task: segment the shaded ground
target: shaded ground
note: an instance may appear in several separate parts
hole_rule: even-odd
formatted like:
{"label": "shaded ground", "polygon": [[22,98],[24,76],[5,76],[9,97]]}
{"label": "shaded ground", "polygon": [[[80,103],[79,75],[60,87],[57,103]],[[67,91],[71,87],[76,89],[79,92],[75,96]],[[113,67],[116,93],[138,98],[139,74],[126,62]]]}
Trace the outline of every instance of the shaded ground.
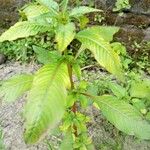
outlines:
{"label": "shaded ground", "polygon": [[[92,108],[87,109],[87,113],[91,116],[92,120],[90,124],[88,125],[89,127],[89,132],[91,137],[92,137],[97,150],[150,150],[150,141],[140,141],[133,138],[134,137],[124,135],[114,128],[111,124],[107,122],[99,112]],[[25,144],[22,137],[23,129],[23,121],[21,117],[21,113],[24,104],[25,102],[24,98],[22,98],[18,101],[14,103],[9,105],[3,104],[3,106],[0,106],[0,118],[4,134],[4,143],[6,147],[6,150],[48,150],[47,145],[44,141],[44,140],[36,145],[30,146],[25,145]],[[13,63],[9,62],[5,64],[0,66],[0,80],[8,78],[15,74],[22,73],[27,73],[35,71],[38,67],[37,65],[31,64],[25,65],[21,65],[17,62]],[[46,137],[55,143],[56,146],[60,140],[54,136],[50,137]],[[101,74],[101,72],[97,72],[97,74]],[[95,72],[92,73],[95,74]]]}

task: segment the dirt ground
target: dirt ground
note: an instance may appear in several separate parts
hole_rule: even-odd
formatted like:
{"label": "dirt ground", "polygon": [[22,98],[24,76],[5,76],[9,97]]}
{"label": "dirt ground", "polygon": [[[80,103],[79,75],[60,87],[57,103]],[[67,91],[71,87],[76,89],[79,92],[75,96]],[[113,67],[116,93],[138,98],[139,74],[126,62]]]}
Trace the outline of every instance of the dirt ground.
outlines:
{"label": "dirt ground", "polygon": [[[93,138],[93,141],[96,147],[96,150],[150,150],[150,141],[142,141],[138,140],[133,137],[129,136],[127,136],[119,132],[111,125],[107,122],[99,112],[92,108],[88,108],[87,112],[92,118],[92,122],[88,125],[89,131],[90,136]],[[23,132],[23,121],[21,117],[21,113],[23,109],[23,106],[25,102],[25,95],[24,97],[17,101],[13,103],[8,105],[3,103],[0,107],[0,120],[4,135],[4,142],[6,149],[7,150],[48,150],[47,145],[44,140],[36,145],[28,146],[24,143],[22,136]],[[15,74],[27,73],[31,73],[35,71],[38,67],[37,65],[33,64],[21,65],[17,62],[7,62],[6,64],[0,65],[0,80],[6,79],[14,75]],[[58,142],[60,142],[60,139],[58,139],[54,136],[49,137],[49,135],[47,138],[52,140],[57,145]]]}

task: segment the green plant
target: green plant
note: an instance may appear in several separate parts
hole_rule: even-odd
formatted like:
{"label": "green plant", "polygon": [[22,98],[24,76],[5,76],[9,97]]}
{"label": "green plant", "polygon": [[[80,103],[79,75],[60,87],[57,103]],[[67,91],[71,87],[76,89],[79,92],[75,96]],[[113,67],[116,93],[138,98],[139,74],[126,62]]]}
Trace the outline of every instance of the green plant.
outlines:
{"label": "green plant", "polygon": [[[34,48],[38,55],[39,60],[45,65],[33,75],[24,74],[15,76],[8,80],[3,82],[0,88],[0,94],[5,101],[13,101],[24,93],[28,91],[27,101],[24,112],[25,124],[24,138],[26,143],[31,144],[37,142],[48,130],[52,131],[59,123],[60,129],[64,134],[64,138],[60,147],[61,150],[72,149],[78,149],[82,150],[91,149],[95,149],[91,143],[91,140],[88,136],[86,123],[90,121],[89,117],[81,113],[78,105],[86,109],[88,99],[90,99],[92,104],[97,104],[100,109],[109,121],[122,131],[130,135],[134,135],[137,137],[144,139],[150,139],[150,124],[145,120],[143,118],[142,114],[139,112],[129,103],[120,99],[110,95],[96,96],[89,94],[87,90],[88,83],[82,80],[82,72],[78,61],[78,57],[83,50],[88,49],[100,65],[105,68],[111,73],[116,76],[118,80],[125,82],[124,74],[119,56],[113,49],[110,43],[113,39],[113,35],[120,29],[116,27],[94,26],[83,29],[80,28],[79,23],[80,17],[87,13],[98,11],[99,13],[100,10],[83,6],[72,8],[67,7],[68,1],[64,0],[59,4],[51,0],[37,0],[36,3],[32,3],[26,6],[22,9],[23,21],[17,23],[0,36],[0,43],[7,40],[11,41],[16,39],[35,35],[42,32],[47,32],[54,33],[55,42],[54,47],[57,51],[50,52],[44,49],[34,46]],[[79,44],[79,49],[73,53],[70,49],[70,43],[74,41],[75,39]],[[74,75],[75,75],[79,82],[74,82]]]}
{"label": "green plant", "polygon": [[36,45],[40,47],[45,48],[49,50],[51,50],[53,46],[54,45],[50,44],[52,39],[51,40],[51,35],[43,34],[33,37],[29,37],[25,39],[19,39],[15,41],[6,41],[2,43],[0,43],[0,53],[6,55],[8,60],[12,60],[12,59],[23,62],[30,62],[35,56],[34,50],[33,49],[33,45]]}
{"label": "green plant", "polygon": [[130,6],[129,0],[117,0],[115,4],[115,9],[114,7],[113,11],[122,11],[124,9],[130,9],[131,5]]}

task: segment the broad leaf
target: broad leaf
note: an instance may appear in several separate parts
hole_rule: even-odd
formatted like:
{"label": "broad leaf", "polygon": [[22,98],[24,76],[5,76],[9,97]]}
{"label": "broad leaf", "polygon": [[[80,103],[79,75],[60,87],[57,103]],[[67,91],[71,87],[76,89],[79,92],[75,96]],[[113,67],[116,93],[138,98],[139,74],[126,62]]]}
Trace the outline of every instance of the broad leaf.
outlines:
{"label": "broad leaf", "polygon": [[56,19],[54,15],[52,14],[54,13],[49,12],[47,13],[45,13],[31,19],[30,21],[40,24],[48,24],[52,25],[53,28],[57,22],[56,23]]}
{"label": "broad leaf", "polygon": [[43,33],[42,32],[50,31],[51,27],[50,25],[45,24],[33,23],[35,22],[22,21],[24,22],[19,22],[17,23],[5,32],[0,36],[0,42],[6,41],[6,40],[10,41],[15,40],[19,38],[22,38],[32,36],[38,34],[39,32]]}
{"label": "broad leaf", "polygon": [[119,27],[109,26],[95,26],[90,28],[91,32],[97,33],[98,34],[107,42],[111,42],[113,39],[113,35],[119,31]]}
{"label": "broad leaf", "polygon": [[57,15],[59,10],[59,6],[58,3],[52,0],[38,0],[36,1],[40,3],[40,4],[45,6],[50,10],[56,15]]}
{"label": "broad leaf", "polygon": [[63,63],[62,64],[58,63],[57,64],[53,63],[55,64],[46,65],[39,70],[35,75],[32,86],[27,99],[28,99],[25,109],[24,118],[25,116],[25,131],[24,136],[26,143],[33,143],[37,142],[42,135],[49,129],[53,129],[59,122],[62,118],[64,114],[65,109],[67,92],[66,89],[69,83],[69,77],[67,67],[67,65]]}
{"label": "broad leaf", "polygon": [[60,5],[61,10],[64,12],[68,9],[67,8],[69,0],[63,0]]}
{"label": "broad leaf", "polygon": [[132,97],[145,98],[146,98],[150,99],[150,80],[146,79],[147,80],[139,81],[141,82],[134,81],[131,83],[130,94]]}
{"label": "broad leaf", "polygon": [[59,60],[61,56],[59,52],[57,51],[49,51],[43,48],[37,46],[33,46],[33,49],[36,54],[37,54],[37,58],[40,63],[45,64],[49,64],[55,62],[57,62],[58,58]]}
{"label": "broad leaf", "polygon": [[95,101],[98,105],[100,109],[106,118],[116,127],[120,130],[126,133],[126,134],[133,135],[139,138],[144,139],[150,139],[150,125],[147,121],[143,119],[142,115],[140,114],[138,110],[136,110],[133,106],[129,104],[124,101],[121,101],[116,98],[112,96],[100,96],[102,97],[97,97]]}
{"label": "broad leaf", "polygon": [[26,5],[28,6],[23,9],[23,14],[24,12],[28,20],[32,20],[34,18],[46,13],[50,12],[50,11],[47,7],[40,5],[30,4],[32,5]]}
{"label": "broad leaf", "polygon": [[70,14],[69,12],[70,17],[78,17],[83,15],[87,13],[96,12],[101,12],[101,10],[89,7],[85,6],[79,6],[81,7],[77,7],[71,10]]}
{"label": "broad leaf", "polygon": [[99,34],[96,29],[95,31],[93,27],[92,27],[79,32],[76,36],[77,39],[81,42],[82,42],[83,47],[84,47],[90,50],[93,54],[95,58],[98,62],[99,64],[105,68],[110,72],[117,76],[119,78],[123,80],[122,69],[120,68],[122,68],[121,64],[120,59],[117,53],[114,52],[110,45],[103,37],[104,35],[103,36]]}
{"label": "broad leaf", "polygon": [[11,79],[4,81],[1,87],[0,88],[0,96],[4,96],[4,100],[7,101],[12,102],[10,101],[14,101],[27,91],[30,90],[32,84],[33,78],[33,76],[32,75],[28,75],[22,74],[24,75],[19,75],[11,78]]}
{"label": "broad leaf", "polygon": [[60,24],[62,25],[59,25],[56,31],[56,41],[58,44],[58,50],[62,52],[63,51],[67,48],[67,46],[71,43],[74,38],[75,34],[75,25],[73,23],[69,23],[65,25]]}

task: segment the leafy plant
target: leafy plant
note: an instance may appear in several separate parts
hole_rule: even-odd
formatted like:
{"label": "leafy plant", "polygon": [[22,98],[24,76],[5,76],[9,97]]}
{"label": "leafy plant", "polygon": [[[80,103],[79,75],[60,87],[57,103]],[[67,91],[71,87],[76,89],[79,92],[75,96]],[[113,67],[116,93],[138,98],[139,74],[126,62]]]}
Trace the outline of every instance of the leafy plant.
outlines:
{"label": "leafy plant", "polygon": [[[60,129],[64,134],[64,140],[60,146],[60,149],[77,149],[84,150],[88,149],[92,150],[94,147],[91,140],[88,136],[86,123],[90,121],[89,117],[81,113],[78,104],[85,108],[88,100],[90,99],[92,104],[96,103],[106,118],[120,130],[130,135],[134,135],[137,137],[144,139],[150,139],[150,124],[145,120],[143,118],[142,114],[135,109],[131,104],[126,101],[121,101],[121,98],[109,95],[95,96],[89,93],[87,89],[88,84],[82,80],[82,72],[78,61],[78,57],[82,51],[88,49],[92,54],[98,63],[108,71],[117,77],[117,79],[124,83],[125,79],[119,55],[115,52],[110,43],[113,39],[113,35],[120,29],[116,27],[94,26],[80,30],[79,21],[78,23],[80,17],[87,13],[94,12],[100,12],[100,10],[83,6],[72,8],[67,7],[68,1],[64,0],[59,4],[52,0],[38,0],[34,3],[27,4],[22,10],[23,20],[17,23],[0,36],[0,42],[8,40],[10,41],[30,36],[33,36],[39,33],[49,32],[54,34],[55,43],[54,46],[57,50],[52,52],[39,48],[35,45],[34,49],[37,53],[40,61],[45,65],[33,75],[29,75],[25,74],[17,76],[3,82],[0,88],[0,95],[7,101],[13,101],[22,95],[23,93],[28,92],[27,99],[23,116],[25,117],[24,132],[24,138],[26,143],[31,144],[36,142],[48,131],[52,131],[59,123]],[[74,53],[71,52],[69,46],[75,39],[80,44],[78,51]],[[74,82],[74,77],[75,75],[79,82]]]}
{"label": "leafy plant", "polygon": [[25,39],[21,39],[14,41],[6,41],[2,43],[0,43],[0,53],[4,54],[5,55],[6,55],[8,60],[12,60],[12,59],[23,62],[30,62],[35,56],[35,54],[32,46],[35,45],[48,49],[52,49],[50,48],[54,45],[50,44],[51,40],[51,36],[49,34],[48,38],[46,34],[44,35],[40,35],[33,37],[29,37]]}
{"label": "leafy plant", "polygon": [[131,5],[130,6],[129,0],[117,0],[115,4],[115,9],[114,7],[113,11],[122,11],[124,9],[130,9]]}

